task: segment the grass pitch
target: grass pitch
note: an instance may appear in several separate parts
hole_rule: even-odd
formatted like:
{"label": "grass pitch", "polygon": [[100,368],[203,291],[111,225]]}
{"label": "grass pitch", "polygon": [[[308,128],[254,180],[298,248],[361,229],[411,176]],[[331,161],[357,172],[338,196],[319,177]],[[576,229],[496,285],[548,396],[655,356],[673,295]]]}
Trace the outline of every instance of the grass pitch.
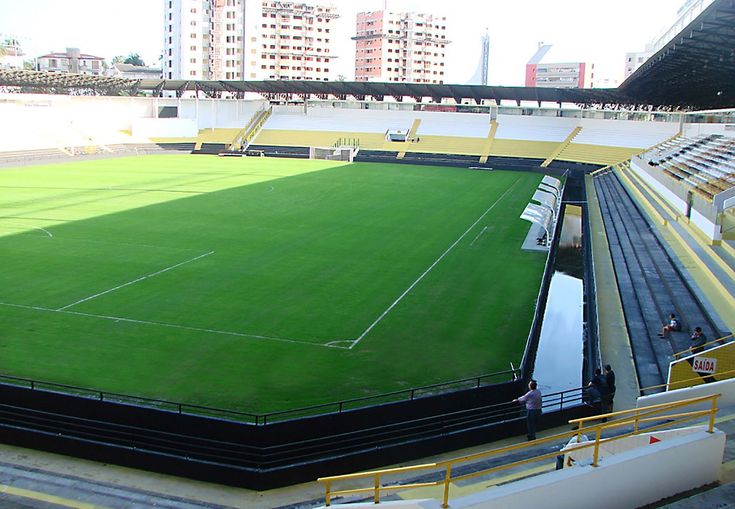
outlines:
{"label": "grass pitch", "polygon": [[219,158],[189,155],[136,157],[0,170],[0,373],[121,393],[252,412],[267,412],[380,393],[503,370],[520,361],[529,330],[545,257],[519,249],[529,225],[518,217],[541,179],[538,175],[516,172],[485,172],[446,168],[255,158]]}

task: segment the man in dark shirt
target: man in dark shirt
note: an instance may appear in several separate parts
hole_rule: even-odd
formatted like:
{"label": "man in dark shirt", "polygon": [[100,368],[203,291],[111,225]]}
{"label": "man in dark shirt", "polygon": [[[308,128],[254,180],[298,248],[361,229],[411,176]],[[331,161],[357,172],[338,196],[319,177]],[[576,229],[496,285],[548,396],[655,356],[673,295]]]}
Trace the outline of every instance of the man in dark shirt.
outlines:
{"label": "man in dark shirt", "polygon": [[704,350],[704,346],[707,341],[706,337],[703,333],[701,327],[695,327],[694,331],[691,337],[692,344],[691,349],[692,353],[696,354],[701,352]]}
{"label": "man in dark shirt", "polygon": [[[606,378],[603,376],[600,368],[596,368],[593,377],[588,385],[589,391],[593,404],[597,405],[599,413],[602,414],[607,413],[608,388]],[[607,418],[603,418],[601,422],[606,422]]]}
{"label": "man in dark shirt", "polygon": [[605,376],[607,384],[608,393],[607,410],[609,412],[613,412],[613,401],[615,394],[616,390],[615,381],[615,374],[612,369],[610,364],[605,364]]}

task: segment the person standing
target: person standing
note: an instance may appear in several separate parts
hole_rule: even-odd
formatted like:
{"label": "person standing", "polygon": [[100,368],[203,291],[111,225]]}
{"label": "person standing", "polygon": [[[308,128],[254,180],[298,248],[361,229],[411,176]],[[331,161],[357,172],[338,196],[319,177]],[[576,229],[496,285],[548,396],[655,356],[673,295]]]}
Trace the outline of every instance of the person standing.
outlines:
{"label": "person standing", "polygon": [[522,396],[513,400],[515,402],[524,403],[527,411],[527,437],[529,441],[536,440],[536,428],[538,420],[542,412],[542,393],[537,387],[537,383],[535,380],[531,380],[528,385],[528,392]]}
{"label": "person standing", "polygon": [[[606,377],[602,375],[602,372],[600,368],[596,368],[593,376],[588,385],[592,398],[592,402],[599,405],[598,411],[601,415],[607,413],[607,405],[609,392]],[[608,418],[603,418],[601,422],[606,422]]]}
{"label": "person standing", "polygon": [[702,352],[704,350],[704,346],[707,341],[706,337],[703,333],[701,327],[695,327],[694,331],[691,336],[692,345],[691,348],[692,353],[695,354]]}
{"label": "person standing", "polygon": [[613,402],[616,390],[615,381],[615,374],[612,369],[610,364],[606,364],[604,368],[605,370],[605,376],[607,384],[608,393],[607,410],[609,412],[613,412]]}

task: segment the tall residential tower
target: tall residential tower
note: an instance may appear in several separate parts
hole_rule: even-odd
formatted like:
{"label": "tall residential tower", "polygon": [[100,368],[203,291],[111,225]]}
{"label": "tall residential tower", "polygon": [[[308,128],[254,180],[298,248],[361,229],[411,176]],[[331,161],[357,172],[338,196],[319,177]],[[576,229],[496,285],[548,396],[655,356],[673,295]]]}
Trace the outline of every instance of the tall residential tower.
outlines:
{"label": "tall residential tower", "polygon": [[165,0],[165,23],[163,73],[164,79],[207,80],[261,80],[272,79],[295,80],[329,80],[332,75],[333,60],[338,57],[334,52],[333,21],[340,16],[334,6],[311,5],[302,2],[253,0]]}
{"label": "tall residential tower", "polygon": [[445,78],[445,46],[450,43],[446,36],[446,18],[425,13],[405,12],[390,12],[384,11],[362,12],[357,14],[356,34],[353,38],[356,42],[355,67],[355,81],[383,81],[429,83],[443,83]]}

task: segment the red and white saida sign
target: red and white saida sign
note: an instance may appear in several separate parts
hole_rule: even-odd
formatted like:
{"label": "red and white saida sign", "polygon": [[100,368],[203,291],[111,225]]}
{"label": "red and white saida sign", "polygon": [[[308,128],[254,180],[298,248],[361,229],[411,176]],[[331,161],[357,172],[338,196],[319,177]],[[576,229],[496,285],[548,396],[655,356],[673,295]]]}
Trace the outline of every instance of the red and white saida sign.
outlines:
{"label": "red and white saida sign", "polygon": [[716,358],[694,357],[692,367],[694,371],[698,373],[713,374],[716,372],[717,360]]}

